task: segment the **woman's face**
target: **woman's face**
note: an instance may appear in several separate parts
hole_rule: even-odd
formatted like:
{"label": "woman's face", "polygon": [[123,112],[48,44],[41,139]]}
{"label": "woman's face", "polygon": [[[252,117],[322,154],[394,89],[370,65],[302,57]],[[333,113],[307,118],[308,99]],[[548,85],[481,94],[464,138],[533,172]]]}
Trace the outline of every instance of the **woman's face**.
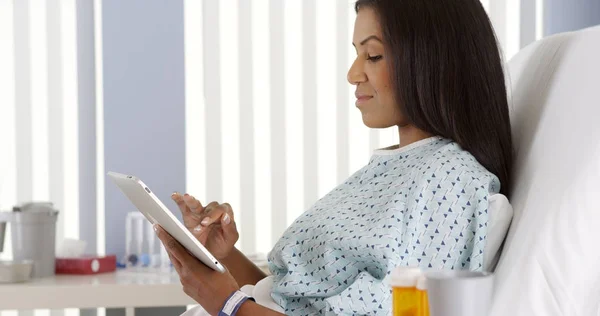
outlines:
{"label": "woman's face", "polygon": [[366,7],[359,10],[356,19],[354,28],[353,41],[357,54],[356,58],[348,72],[347,79],[351,84],[356,86],[356,105],[361,112],[364,124],[371,128],[385,128],[397,125],[405,125],[404,119],[395,100],[391,83],[387,57],[385,53],[381,28],[376,13],[371,9]]}

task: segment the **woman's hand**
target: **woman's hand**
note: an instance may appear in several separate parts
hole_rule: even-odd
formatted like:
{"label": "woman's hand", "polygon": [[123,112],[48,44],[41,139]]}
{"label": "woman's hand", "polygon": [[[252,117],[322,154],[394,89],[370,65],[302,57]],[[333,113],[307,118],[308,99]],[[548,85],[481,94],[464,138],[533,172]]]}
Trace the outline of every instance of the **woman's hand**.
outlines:
{"label": "woman's hand", "polygon": [[238,285],[231,274],[227,271],[224,273],[220,273],[209,268],[194,257],[177,241],[158,225],[153,226],[158,237],[164,245],[175,268],[180,278],[180,281],[183,286],[183,291],[190,297],[200,304],[206,311],[212,315],[217,315],[230,295],[235,291],[240,289]]}
{"label": "woman's hand", "polygon": [[227,203],[221,204],[215,202],[211,202],[205,207],[196,199],[192,196],[187,194],[183,196],[178,193],[173,193],[172,198],[177,204],[183,216],[184,224],[201,243],[219,260],[225,259],[231,252],[239,237],[233,215],[232,207]]}

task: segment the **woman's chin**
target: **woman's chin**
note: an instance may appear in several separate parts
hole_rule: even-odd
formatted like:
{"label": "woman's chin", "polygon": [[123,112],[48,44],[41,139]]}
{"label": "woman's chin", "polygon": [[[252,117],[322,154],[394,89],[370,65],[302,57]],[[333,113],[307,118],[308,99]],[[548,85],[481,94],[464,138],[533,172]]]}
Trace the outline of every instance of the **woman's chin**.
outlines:
{"label": "woman's chin", "polygon": [[362,118],[363,124],[369,128],[377,129],[381,129],[390,127],[395,126],[395,124],[387,122],[385,121],[387,120],[380,118],[382,117],[374,117],[371,115],[363,113]]}

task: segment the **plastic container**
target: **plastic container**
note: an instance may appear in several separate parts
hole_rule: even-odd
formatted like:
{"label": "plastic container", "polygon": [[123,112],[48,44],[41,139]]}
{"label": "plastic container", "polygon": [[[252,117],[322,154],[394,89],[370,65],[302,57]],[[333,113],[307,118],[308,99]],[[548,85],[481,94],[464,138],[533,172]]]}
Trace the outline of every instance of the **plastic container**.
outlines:
{"label": "plastic container", "polygon": [[418,280],[417,283],[417,291],[419,307],[418,308],[419,311],[418,316],[428,316],[430,315],[429,310],[429,306],[427,288],[427,279],[425,275],[421,275]]}
{"label": "plastic container", "polygon": [[148,255],[143,251],[144,235],[144,223],[146,220],[142,213],[136,212],[131,212],[127,214],[126,221],[126,242],[125,257],[123,261],[125,266],[128,268],[138,268],[144,266],[144,255]]}
{"label": "plastic container", "polygon": [[33,270],[33,261],[29,260],[23,261],[4,261],[0,260],[0,284],[7,283],[20,283],[29,281],[31,278]]}
{"label": "plastic container", "polygon": [[[33,261],[33,271],[32,276],[35,278],[49,277],[55,274],[55,244],[56,224],[58,215],[58,211],[54,209],[52,203],[27,203],[22,206],[14,207],[12,212],[0,212],[0,223],[10,223],[11,229],[13,260],[17,262]],[[3,227],[1,233],[6,233]]]}
{"label": "plastic container", "polygon": [[172,266],[168,254],[160,241],[156,236],[152,224],[146,219],[142,213],[135,211],[127,214],[126,223],[125,257],[118,263],[118,267],[131,269],[139,271],[142,270],[153,270],[170,271]]}
{"label": "plastic container", "polygon": [[398,267],[392,272],[390,284],[392,288],[393,316],[419,316],[420,298],[417,288],[418,279],[423,275],[419,268],[411,267]]}
{"label": "plastic container", "polygon": [[427,272],[427,290],[431,316],[475,316],[488,315],[489,311],[491,305],[494,281],[494,275],[490,273],[473,271],[460,270],[454,270],[450,271],[443,271]]}
{"label": "plastic container", "polygon": [[56,274],[62,274],[87,275],[111,272],[116,271],[116,256],[112,255],[107,256],[86,256],[75,258],[56,258]]}

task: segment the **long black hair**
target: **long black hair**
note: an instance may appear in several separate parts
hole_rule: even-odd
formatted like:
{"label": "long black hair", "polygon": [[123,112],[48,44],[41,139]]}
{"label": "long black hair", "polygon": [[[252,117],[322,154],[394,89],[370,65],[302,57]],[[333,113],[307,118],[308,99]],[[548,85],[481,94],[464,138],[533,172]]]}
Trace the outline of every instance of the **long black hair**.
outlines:
{"label": "long black hair", "polygon": [[409,122],[416,127],[429,133],[451,139],[473,155],[486,169],[496,175],[501,183],[501,193],[508,196],[510,191],[513,156],[512,140],[506,89],[501,54],[491,22],[479,0],[359,0],[354,4],[357,13],[363,8],[371,8],[378,16],[387,53],[388,64],[391,68],[391,79],[396,101]]}

